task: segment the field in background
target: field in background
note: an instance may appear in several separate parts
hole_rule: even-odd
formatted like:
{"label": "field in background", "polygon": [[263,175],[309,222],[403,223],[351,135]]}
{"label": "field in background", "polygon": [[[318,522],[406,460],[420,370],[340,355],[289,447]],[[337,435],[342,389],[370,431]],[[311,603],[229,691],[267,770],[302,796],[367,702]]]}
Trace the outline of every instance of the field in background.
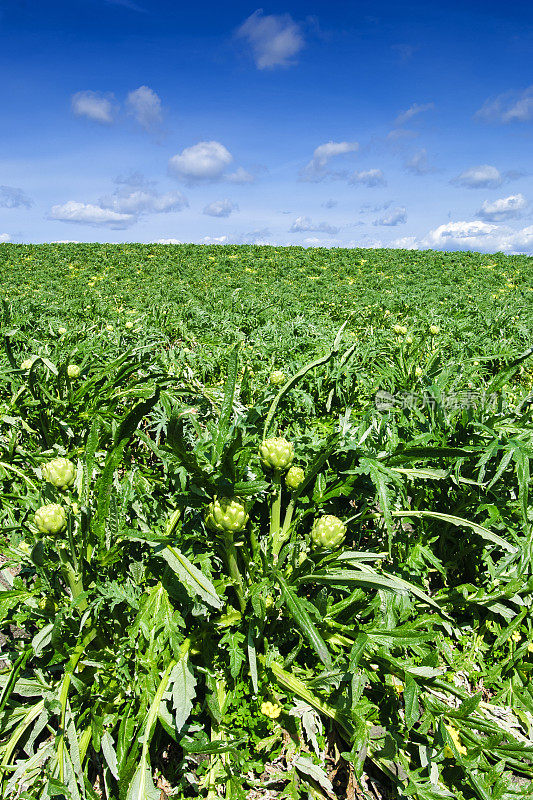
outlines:
{"label": "field in background", "polygon": [[[533,258],[497,254],[180,245],[4,245],[0,247],[1,336],[0,373],[0,550],[4,555],[0,601],[0,770],[0,796],[157,800],[161,797],[298,798],[414,797],[420,800],[533,796],[533,621],[533,508],[530,497],[530,460],[533,456],[532,390]],[[258,446],[272,436],[290,440],[305,482],[291,490],[285,470],[259,459]],[[241,502],[232,531],[213,525],[215,498],[234,497]],[[34,524],[37,508],[61,504],[69,521],[46,533]],[[47,463],[58,456],[72,461],[73,479],[62,487],[45,480]],[[347,524],[340,546],[319,538],[314,523],[326,515]]]}

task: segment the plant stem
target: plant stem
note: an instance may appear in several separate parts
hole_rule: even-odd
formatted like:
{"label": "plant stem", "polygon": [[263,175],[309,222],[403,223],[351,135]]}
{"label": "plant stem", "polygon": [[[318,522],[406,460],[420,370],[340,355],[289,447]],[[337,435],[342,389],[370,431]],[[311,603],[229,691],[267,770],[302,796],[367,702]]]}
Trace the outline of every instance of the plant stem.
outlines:
{"label": "plant stem", "polygon": [[234,544],[233,535],[229,533],[224,536],[224,544],[227,564],[229,573],[234,583],[235,589],[238,599],[241,612],[244,612],[246,604],[244,596],[243,580],[239,568],[237,558],[237,552]]}
{"label": "plant stem", "polygon": [[273,484],[275,488],[275,495],[271,505],[270,518],[270,534],[275,561],[277,558],[282,542],[280,538],[281,516],[281,496],[282,492],[281,485],[281,471],[276,469],[273,474]]}

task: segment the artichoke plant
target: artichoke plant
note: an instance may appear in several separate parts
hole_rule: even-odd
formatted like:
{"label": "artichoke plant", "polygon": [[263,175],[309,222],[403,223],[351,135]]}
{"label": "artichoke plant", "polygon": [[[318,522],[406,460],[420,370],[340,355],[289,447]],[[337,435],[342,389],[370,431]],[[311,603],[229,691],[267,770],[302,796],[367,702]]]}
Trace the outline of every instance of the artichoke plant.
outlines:
{"label": "artichoke plant", "polygon": [[263,441],[259,448],[259,453],[263,467],[284,471],[289,468],[294,458],[294,445],[283,437],[274,437]]}
{"label": "artichoke plant", "polygon": [[315,547],[335,549],[339,547],[344,540],[346,533],[346,525],[337,517],[333,515],[323,515],[314,521],[311,533],[311,538]]}
{"label": "artichoke plant", "polygon": [[50,504],[39,507],[35,513],[34,520],[36,525],[40,533],[45,534],[57,534],[61,532],[66,528],[67,522],[67,516],[64,508],[58,504]]}
{"label": "artichoke plant", "polygon": [[60,489],[64,489],[69,487],[74,483],[76,472],[75,465],[67,459],[62,457],[57,457],[41,467],[42,477],[49,483]]}

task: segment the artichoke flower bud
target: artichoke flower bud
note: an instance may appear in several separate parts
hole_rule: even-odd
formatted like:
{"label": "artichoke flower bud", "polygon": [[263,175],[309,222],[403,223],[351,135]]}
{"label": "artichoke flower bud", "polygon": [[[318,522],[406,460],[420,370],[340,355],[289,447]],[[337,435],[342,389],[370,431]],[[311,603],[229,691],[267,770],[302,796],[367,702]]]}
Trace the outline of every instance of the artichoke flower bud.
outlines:
{"label": "artichoke flower bud", "polygon": [[334,549],[339,547],[344,540],[346,533],[346,526],[338,517],[331,515],[324,515],[314,521],[311,533],[311,539],[316,547]]}
{"label": "artichoke flower bud", "polygon": [[43,478],[57,488],[62,489],[66,488],[72,485],[74,481],[76,472],[74,464],[66,458],[59,457],[50,461],[41,467],[41,473]]}
{"label": "artichoke flower bud", "polygon": [[66,528],[67,522],[67,518],[66,513],[63,507],[57,504],[41,506],[36,512],[34,518],[35,523],[39,531],[44,534],[58,534]]}
{"label": "artichoke flower bud", "polygon": [[280,370],[274,370],[269,377],[269,381],[271,385],[276,386],[283,384],[286,380],[285,374]]}
{"label": "artichoke flower bud", "polygon": [[300,487],[304,480],[305,475],[304,471],[301,467],[295,466],[291,466],[285,476],[285,482],[288,489],[292,491],[296,491]]}
{"label": "artichoke flower bud", "polygon": [[69,378],[74,379],[79,377],[80,373],[80,367],[76,364],[69,364],[67,367],[67,374]]}
{"label": "artichoke flower bud", "polygon": [[267,468],[271,468],[277,470],[286,470],[292,463],[294,456],[294,447],[292,443],[283,438],[276,437],[264,440],[259,447],[259,454],[261,458],[262,465]]}
{"label": "artichoke flower bud", "polygon": [[221,533],[238,533],[244,530],[249,518],[249,515],[243,501],[237,497],[228,498],[224,497],[218,498],[216,496],[206,509],[205,518],[205,523],[211,530]]}
{"label": "artichoke flower bud", "polygon": [[440,329],[439,327],[435,325],[431,325],[429,328],[429,331],[431,335],[437,335],[440,333]]}

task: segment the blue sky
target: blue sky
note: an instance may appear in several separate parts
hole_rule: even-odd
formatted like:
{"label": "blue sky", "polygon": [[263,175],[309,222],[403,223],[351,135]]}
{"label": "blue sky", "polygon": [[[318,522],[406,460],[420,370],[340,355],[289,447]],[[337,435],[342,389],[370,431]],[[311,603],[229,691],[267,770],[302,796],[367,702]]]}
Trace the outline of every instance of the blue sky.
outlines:
{"label": "blue sky", "polygon": [[198,2],[187,8],[174,0],[0,0],[0,241],[27,242],[66,241],[157,241],[295,244],[309,246],[387,246],[533,254],[533,5],[529,2],[451,1],[434,5],[423,2],[292,2],[268,4]]}

